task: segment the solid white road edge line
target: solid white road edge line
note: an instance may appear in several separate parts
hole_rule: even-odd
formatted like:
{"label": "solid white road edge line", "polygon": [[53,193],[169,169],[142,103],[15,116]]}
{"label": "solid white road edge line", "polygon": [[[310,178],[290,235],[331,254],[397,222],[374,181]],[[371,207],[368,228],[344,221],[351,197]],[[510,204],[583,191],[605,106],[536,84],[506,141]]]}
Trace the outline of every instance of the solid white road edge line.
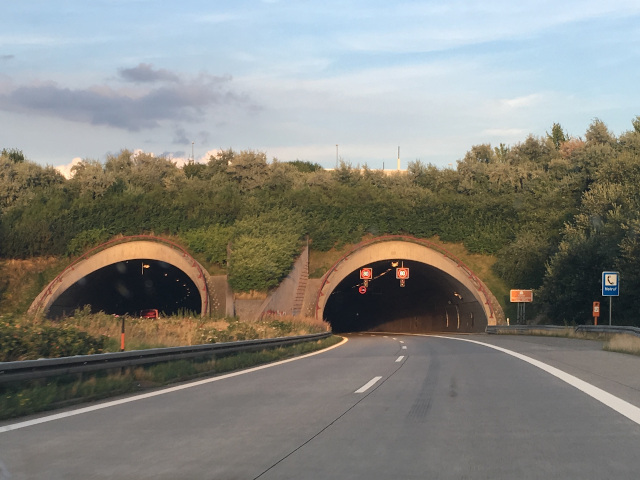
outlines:
{"label": "solid white road edge line", "polygon": [[322,350],[276,362],[262,365],[244,370],[209,378],[148,393],[90,406],[34,419],[4,426],[0,426],[0,433],[2,433],[27,427],[95,411],[162,395],[210,383],[238,376],[269,368],[317,355],[341,346],[349,340],[343,336],[343,340],[337,344]]}
{"label": "solid white road edge line", "polygon": [[461,338],[433,335],[435,337],[468,342],[473,343],[494,349],[512,356],[524,361],[556,377],[583,392],[638,424],[640,426],[640,409],[634,405],[578,378],[554,367],[525,355],[493,345],[473,340]]}
{"label": "solid white road edge line", "polygon": [[364,393],[382,378],[381,376],[376,376],[359,389],[354,392],[355,393]]}

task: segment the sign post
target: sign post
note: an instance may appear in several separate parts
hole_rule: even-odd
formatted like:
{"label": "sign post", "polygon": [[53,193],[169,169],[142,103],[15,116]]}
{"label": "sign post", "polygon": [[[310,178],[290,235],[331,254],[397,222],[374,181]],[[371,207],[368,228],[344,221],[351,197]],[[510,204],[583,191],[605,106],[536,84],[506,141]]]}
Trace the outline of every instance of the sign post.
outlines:
{"label": "sign post", "polygon": [[513,303],[518,303],[517,320],[517,324],[526,324],[526,315],[525,311],[526,303],[531,303],[533,300],[533,290],[525,290],[511,289],[510,292],[510,301]]}
{"label": "sign post", "polygon": [[602,272],[602,296],[609,296],[609,325],[613,324],[612,323],[612,296],[619,296],[619,272],[604,271],[606,272]]}

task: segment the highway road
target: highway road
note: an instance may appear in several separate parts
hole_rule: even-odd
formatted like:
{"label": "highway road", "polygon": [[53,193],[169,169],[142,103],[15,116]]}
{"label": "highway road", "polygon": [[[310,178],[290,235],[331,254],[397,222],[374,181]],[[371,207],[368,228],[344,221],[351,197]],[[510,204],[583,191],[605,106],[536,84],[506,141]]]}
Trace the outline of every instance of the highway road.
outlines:
{"label": "highway road", "polygon": [[451,337],[356,334],[348,336],[347,342],[322,353],[232,375],[226,375],[83,407],[0,423],[0,479],[213,479],[220,480],[245,479],[549,479],[637,479],[640,471],[640,358],[601,351],[597,342],[552,338],[474,335]]}

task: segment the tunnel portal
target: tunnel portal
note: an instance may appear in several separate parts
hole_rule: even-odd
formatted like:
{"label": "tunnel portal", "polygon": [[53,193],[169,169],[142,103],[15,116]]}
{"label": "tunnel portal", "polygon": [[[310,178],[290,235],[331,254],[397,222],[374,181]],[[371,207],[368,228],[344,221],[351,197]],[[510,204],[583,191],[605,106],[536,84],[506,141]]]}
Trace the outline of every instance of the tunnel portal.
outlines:
{"label": "tunnel portal", "polygon": [[335,333],[359,331],[412,332],[416,333],[453,331],[466,332],[485,330],[481,321],[476,329],[476,315],[467,308],[461,306],[466,298],[472,297],[469,291],[461,285],[455,285],[447,275],[433,267],[422,263],[409,261],[403,262],[403,266],[409,268],[410,278],[404,281],[405,287],[400,286],[400,280],[396,278],[396,270],[391,261],[382,261],[363,266],[371,268],[375,275],[365,288],[357,270],[349,274],[332,292],[324,311],[324,317]]}
{"label": "tunnel portal", "polygon": [[[479,279],[461,262],[434,246],[425,245],[426,241],[416,239],[408,240],[393,238],[385,240],[376,239],[369,244],[360,245],[338,262],[323,278],[316,306],[317,315],[330,324],[332,331],[338,333],[361,331],[378,331],[402,333],[458,332],[465,333],[484,331],[487,325],[495,324],[496,320],[487,290]],[[395,269],[405,267],[410,274],[402,286]],[[361,275],[362,268],[371,268],[372,274],[366,287]]]}
{"label": "tunnel portal", "polygon": [[54,318],[64,315],[72,315],[75,310],[89,304],[92,312],[103,312],[111,314],[137,316],[145,309],[155,309],[166,316],[183,312],[192,312],[200,316],[201,300],[198,289],[192,280],[181,270],[165,262],[149,259],[136,259],[118,262],[99,269],[80,279],[62,293],[49,308],[48,316]]}
{"label": "tunnel portal", "polygon": [[42,312],[51,318],[72,314],[78,308],[90,305],[93,312],[101,311],[112,314],[139,315],[142,310],[153,309],[168,315],[179,313],[193,313],[203,316],[211,313],[211,307],[208,275],[202,266],[181,247],[165,239],[149,236],[120,237],[101,245],[69,265],[39,294],[28,310],[33,313]]}

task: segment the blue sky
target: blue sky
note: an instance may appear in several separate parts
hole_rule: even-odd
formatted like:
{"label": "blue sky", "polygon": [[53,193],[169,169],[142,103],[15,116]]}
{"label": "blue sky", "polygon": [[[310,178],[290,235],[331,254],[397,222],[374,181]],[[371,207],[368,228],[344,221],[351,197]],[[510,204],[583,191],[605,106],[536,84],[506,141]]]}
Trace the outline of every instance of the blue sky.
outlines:
{"label": "blue sky", "polygon": [[220,148],[259,150],[282,161],[307,160],[333,168],[337,155],[349,164],[394,169],[399,146],[403,168],[412,159],[445,167],[461,159],[471,146],[482,143],[515,145],[531,134],[542,137],[556,121],[572,136],[582,136],[594,118],[601,118],[616,135],[631,129],[631,120],[640,114],[640,8],[638,0],[580,1],[368,1],[204,1],[98,0],[86,1],[0,0],[3,22],[0,31],[0,147],[21,149],[29,159],[45,165],[65,166],[78,158],[104,161],[105,155],[126,148],[167,155],[179,162],[193,154],[198,161]]}

